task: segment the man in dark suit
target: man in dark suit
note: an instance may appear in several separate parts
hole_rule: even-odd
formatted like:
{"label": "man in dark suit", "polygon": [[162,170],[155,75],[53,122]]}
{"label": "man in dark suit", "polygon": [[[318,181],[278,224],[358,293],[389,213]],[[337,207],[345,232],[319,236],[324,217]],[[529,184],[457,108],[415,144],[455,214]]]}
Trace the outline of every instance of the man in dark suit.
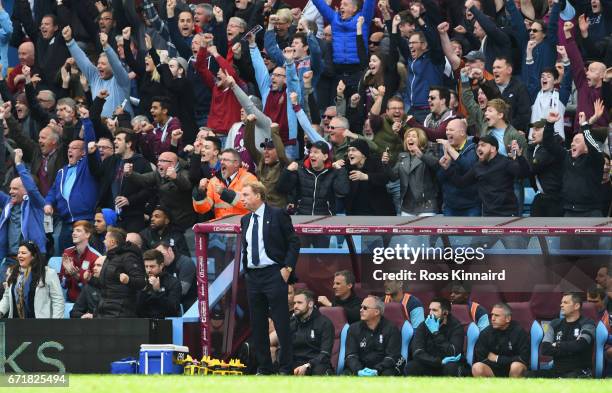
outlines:
{"label": "man in dark suit", "polygon": [[246,276],[251,325],[254,350],[258,365],[257,374],[272,374],[272,364],[268,331],[268,315],[273,320],[281,349],[279,357],[279,374],[292,374],[292,346],[287,303],[288,283],[295,281],[294,270],[296,266],[300,245],[299,240],[295,233],[290,217],[286,211],[265,204],[266,187],[258,181],[244,186],[241,193],[242,204],[253,213],[244,215],[241,220],[242,240],[242,261]]}

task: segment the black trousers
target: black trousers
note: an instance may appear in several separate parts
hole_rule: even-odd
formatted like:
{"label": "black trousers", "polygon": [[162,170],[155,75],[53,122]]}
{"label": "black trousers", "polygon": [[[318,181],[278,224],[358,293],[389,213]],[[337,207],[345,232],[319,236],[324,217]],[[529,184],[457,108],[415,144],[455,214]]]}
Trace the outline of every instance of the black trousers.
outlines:
{"label": "black trousers", "polygon": [[263,374],[272,374],[273,368],[270,351],[270,345],[268,329],[268,315],[273,320],[279,342],[280,351],[278,359],[280,373],[293,374],[292,362],[293,358],[291,338],[289,324],[289,314],[287,301],[288,287],[281,274],[279,264],[259,269],[248,269],[246,274],[247,290],[254,351],[258,366],[257,372]]}
{"label": "black trousers", "polygon": [[432,367],[417,360],[411,360],[406,363],[405,372],[407,376],[445,376],[456,377],[466,375],[461,362],[451,362],[439,367]]}
{"label": "black trousers", "polygon": [[564,211],[562,202],[559,197],[542,194],[538,193],[535,197],[531,207],[531,217],[564,217]]}
{"label": "black trousers", "polygon": [[[324,375],[334,375],[332,366],[328,362],[327,364],[321,363],[315,365],[308,370],[307,375],[321,376]],[[308,360],[304,359],[294,359],[292,367],[295,368],[299,367],[308,362]]]}

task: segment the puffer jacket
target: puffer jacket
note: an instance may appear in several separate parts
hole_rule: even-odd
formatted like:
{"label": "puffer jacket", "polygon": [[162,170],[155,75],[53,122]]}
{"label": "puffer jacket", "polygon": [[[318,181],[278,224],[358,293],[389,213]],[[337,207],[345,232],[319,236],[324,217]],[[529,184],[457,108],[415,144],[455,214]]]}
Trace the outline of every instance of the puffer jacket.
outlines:
{"label": "puffer jacket", "polygon": [[[438,163],[436,158],[429,152],[425,152],[421,158],[413,156],[406,152],[399,153],[397,163],[390,170],[390,176],[392,180],[400,179],[400,200],[402,211],[412,214],[417,215],[421,213],[434,213],[438,211],[438,187],[435,176]],[[406,198],[410,198],[407,203],[404,202]],[[409,206],[409,210],[405,209]]]}
{"label": "puffer jacket", "polygon": [[297,202],[297,215],[335,215],[336,211],[336,198],[340,198],[346,196],[350,191],[348,176],[345,169],[333,169],[329,160],[323,170],[317,174],[312,169],[309,159],[306,159],[297,171],[290,171],[285,168],[282,173],[277,186],[278,192],[289,194],[295,191]]}
{"label": "puffer jacket", "polygon": [[[93,283],[101,288],[101,299],[96,312],[96,317],[107,318],[116,318],[137,317],[137,312],[136,308],[137,300],[137,295],[147,284],[141,250],[129,242],[124,245],[108,251],[106,258],[98,279],[92,277]],[[128,284],[122,284],[119,279],[121,273],[125,273],[129,276],[129,280]]]}
{"label": "puffer jacket", "polygon": [[333,36],[332,46],[333,50],[333,64],[360,64],[356,42],[356,31],[357,21],[360,16],[364,16],[363,33],[364,41],[369,37],[370,25],[374,14],[375,0],[365,0],[362,9],[355,14],[352,18],[345,20],[342,19],[339,12],[334,11],[324,0],[312,0],[314,4],[325,20],[331,24]]}

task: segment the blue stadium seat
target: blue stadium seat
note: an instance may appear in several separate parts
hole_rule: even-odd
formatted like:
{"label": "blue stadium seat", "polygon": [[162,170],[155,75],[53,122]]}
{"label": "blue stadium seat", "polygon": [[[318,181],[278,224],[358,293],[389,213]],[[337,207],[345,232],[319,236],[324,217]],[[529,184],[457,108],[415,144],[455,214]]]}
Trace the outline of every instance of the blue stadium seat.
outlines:
{"label": "blue stadium seat", "polygon": [[601,320],[596,327],[595,342],[595,378],[603,378],[604,374],[605,358],[605,345],[608,340],[608,333],[607,329]]}
{"label": "blue stadium seat", "polygon": [[467,333],[467,340],[466,359],[470,368],[473,363],[474,349],[480,333],[478,326],[473,322],[468,326]]}
{"label": "blue stadium seat", "polygon": [[530,332],[530,370],[537,370],[539,367],[539,347],[542,341],[544,333],[541,325],[536,321],[534,321],[531,327]]}
{"label": "blue stadium seat", "polygon": [[66,302],[64,308],[64,318],[66,319],[70,319],[70,312],[72,309],[74,305],[74,303],[72,303]]}
{"label": "blue stadium seat", "polygon": [[414,333],[414,329],[409,321],[405,321],[402,327],[401,332],[401,355],[406,361],[409,360],[410,351],[409,350],[410,343]]}
{"label": "blue stadium seat", "polygon": [[57,257],[51,257],[48,262],[48,267],[52,268],[54,270],[59,274],[62,264],[62,259],[63,258],[55,256]]}
{"label": "blue stadium seat", "polygon": [[348,330],[349,329],[349,325],[347,322],[343,328],[340,335],[340,347],[339,352],[338,363],[336,371],[338,375],[342,375],[344,368],[346,348],[346,342]]}

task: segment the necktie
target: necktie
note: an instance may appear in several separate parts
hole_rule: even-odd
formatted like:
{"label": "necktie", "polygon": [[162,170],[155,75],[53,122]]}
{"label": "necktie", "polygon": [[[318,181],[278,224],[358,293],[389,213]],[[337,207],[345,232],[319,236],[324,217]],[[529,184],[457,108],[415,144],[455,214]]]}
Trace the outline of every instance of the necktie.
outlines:
{"label": "necktie", "polygon": [[258,266],[260,262],[259,255],[259,251],[258,228],[258,214],[253,214],[252,236],[251,240],[252,262],[254,266]]}

